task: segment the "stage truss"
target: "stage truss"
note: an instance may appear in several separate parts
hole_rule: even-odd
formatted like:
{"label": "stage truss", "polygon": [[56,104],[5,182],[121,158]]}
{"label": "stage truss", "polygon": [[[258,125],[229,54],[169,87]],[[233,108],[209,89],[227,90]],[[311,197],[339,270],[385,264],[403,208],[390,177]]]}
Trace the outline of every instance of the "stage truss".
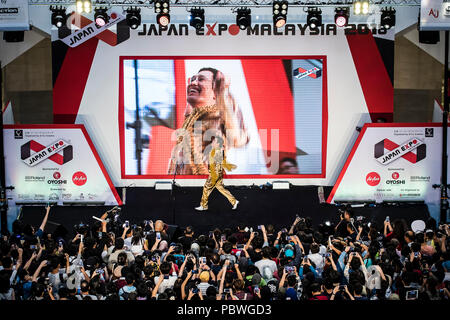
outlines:
{"label": "stage truss", "polygon": [[[214,0],[210,1],[194,0],[170,0],[170,7],[257,7],[272,7],[273,1],[269,0]],[[96,0],[92,1],[92,7],[99,6],[105,7],[124,6],[143,7],[154,8],[154,0],[147,0],[143,1],[137,0]],[[352,6],[354,1],[350,0],[340,1],[313,1],[288,1],[289,7],[335,7]],[[370,0],[369,3],[371,5],[397,7],[420,7],[420,0],[384,0],[378,1]],[[77,4],[75,0],[29,0],[29,5],[52,5],[69,6]]]}

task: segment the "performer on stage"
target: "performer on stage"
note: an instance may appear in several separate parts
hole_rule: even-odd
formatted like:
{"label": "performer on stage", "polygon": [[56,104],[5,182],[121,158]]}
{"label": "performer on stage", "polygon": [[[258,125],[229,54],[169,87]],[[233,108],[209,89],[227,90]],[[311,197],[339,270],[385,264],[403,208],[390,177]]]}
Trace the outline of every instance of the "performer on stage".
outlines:
{"label": "performer on stage", "polygon": [[223,139],[218,136],[212,136],[212,147],[209,153],[209,168],[209,176],[203,188],[203,192],[200,205],[201,206],[194,208],[199,211],[203,211],[208,209],[208,200],[209,196],[213,190],[215,188],[225,196],[233,206],[232,209],[235,210],[239,202],[235,198],[223,185],[223,171],[224,167],[227,171],[231,171],[237,167],[233,164],[227,163],[225,154],[224,153]]}
{"label": "performer on stage", "polygon": [[229,90],[230,82],[221,71],[213,68],[201,68],[197,74],[192,76],[187,87],[187,104],[184,121],[182,127],[177,130],[177,143],[173,149],[167,174],[197,175],[204,175],[208,174],[208,166],[203,159],[203,155],[206,147],[210,142],[211,131],[221,130],[221,136],[225,138],[225,144],[227,148],[239,148],[247,144],[250,139],[246,128],[244,124],[242,113],[234,98]]}

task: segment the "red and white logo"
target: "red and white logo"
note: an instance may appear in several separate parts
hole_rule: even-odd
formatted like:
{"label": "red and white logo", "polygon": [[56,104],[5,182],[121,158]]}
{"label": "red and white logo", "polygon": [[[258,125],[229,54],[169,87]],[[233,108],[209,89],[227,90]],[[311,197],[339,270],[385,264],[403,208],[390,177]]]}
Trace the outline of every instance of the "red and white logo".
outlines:
{"label": "red and white logo", "polygon": [[72,177],[72,180],[75,185],[80,186],[84,185],[87,181],[87,175],[80,171],[77,172],[75,172]]}
{"label": "red and white logo", "polygon": [[399,173],[398,172],[394,172],[393,174],[392,172],[392,177],[395,181],[396,180],[399,178]]}
{"label": "red and white logo", "polygon": [[60,165],[62,165],[68,162],[73,159],[73,146],[61,139],[60,139],[46,146],[41,144],[37,141],[31,140],[21,146],[21,159],[29,166],[34,166],[38,164],[47,159],[48,159]]}
{"label": "red and white logo", "polygon": [[54,172],[53,174],[53,178],[56,179],[60,179],[61,178],[61,174],[58,172]]}
{"label": "red and white logo", "polygon": [[380,175],[376,172],[370,172],[366,177],[366,183],[371,186],[374,186],[378,185],[381,179],[380,180]]}

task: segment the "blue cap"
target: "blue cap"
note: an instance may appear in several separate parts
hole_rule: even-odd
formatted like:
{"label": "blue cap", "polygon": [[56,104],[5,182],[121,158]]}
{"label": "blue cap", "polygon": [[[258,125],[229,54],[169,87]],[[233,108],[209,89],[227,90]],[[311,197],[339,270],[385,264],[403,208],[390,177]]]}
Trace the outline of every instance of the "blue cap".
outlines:
{"label": "blue cap", "polygon": [[288,248],[285,252],[285,256],[288,257],[293,257],[294,253],[293,250],[289,249]]}

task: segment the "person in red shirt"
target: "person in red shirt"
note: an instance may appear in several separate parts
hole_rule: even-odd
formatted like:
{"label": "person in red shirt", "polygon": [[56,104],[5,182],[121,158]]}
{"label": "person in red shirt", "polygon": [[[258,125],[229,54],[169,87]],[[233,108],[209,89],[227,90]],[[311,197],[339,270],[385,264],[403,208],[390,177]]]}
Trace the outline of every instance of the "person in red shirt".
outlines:
{"label": "person in red shirt", "polygon": [[328,296],[323,293],[320,284],[316,282],[314,282],[311,286],[312,295],[310,299],[308,300],[329,300]]}
{"label": "person in red shirt", "polygon": [[248,234],[245,230],[245,228],[243,224],[239,224],[237,227],[237,232],[233,233],[232,236],[236,238],[237,242],[237,244],[245,244],[246,242],[246,238],[248,238]]}

